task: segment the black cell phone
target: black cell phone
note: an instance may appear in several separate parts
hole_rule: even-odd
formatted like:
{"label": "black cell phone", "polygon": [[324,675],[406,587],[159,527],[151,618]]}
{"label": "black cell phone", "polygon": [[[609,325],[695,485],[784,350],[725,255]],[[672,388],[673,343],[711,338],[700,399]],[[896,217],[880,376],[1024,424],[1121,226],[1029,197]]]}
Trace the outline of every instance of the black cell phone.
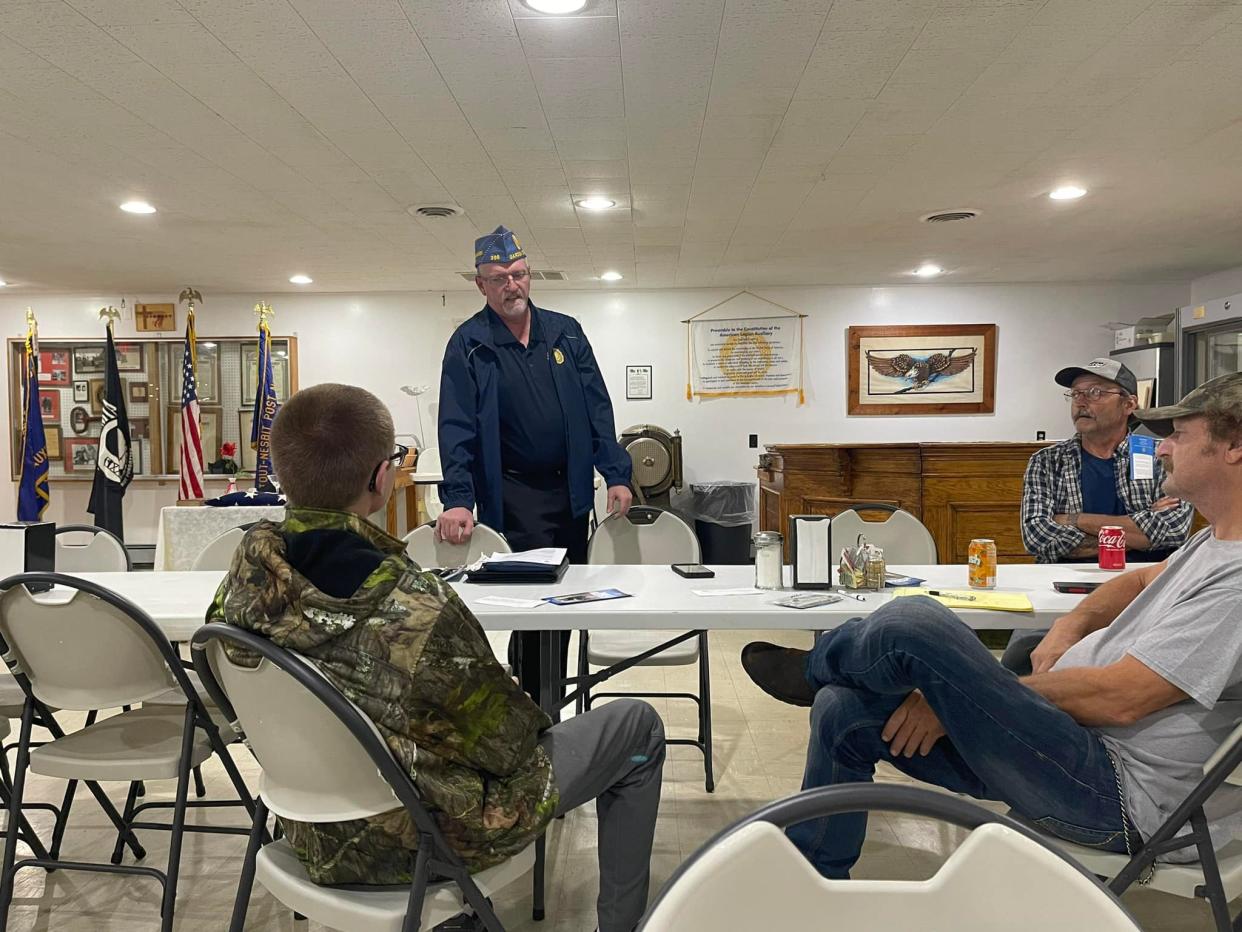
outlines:
{"label": "black cell phone", "polygon": [[1054,581],[1053,584],[1055,590],[1062,593],[1083,594],[1087,594],[1094,591],[1103,584],[1099,582],[1081,581]]}
{"label": "black cell phone", "polygon": [[701,564],[674,564],[670,567],[675,573],[683,577],[692,579],[709,578],[714,578],[715,574],[712,570]]}

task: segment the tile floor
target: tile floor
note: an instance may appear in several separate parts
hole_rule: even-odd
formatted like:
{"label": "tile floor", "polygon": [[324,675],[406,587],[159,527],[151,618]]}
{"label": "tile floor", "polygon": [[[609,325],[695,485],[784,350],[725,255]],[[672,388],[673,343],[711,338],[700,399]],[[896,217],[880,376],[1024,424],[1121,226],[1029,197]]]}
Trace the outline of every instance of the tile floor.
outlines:
{"label": "tile floor", "polygon": [[[662,809],[652,857],[652,895],[680,863],[719,830],[768,801],[798,791],[807,733],[805,711],[771,701],[749,682],[738,661],[740,648],[756,635],[746,632],[719,632],[712,635],[712,678],[717,788],[713,795],[704,791],[701,756],[692,748],[672,747],[666,765]],[[141,932],[158,929],[159,884],[147,879],[60,871],[52,875],[30,868],[20,873],[7,928],[13,932],[50,929],[59,932]],[[594,811],[587,807],[554,824],[551,832],[547,919],[541,923],[531,921],[529,883],[517,883],[495,898],[500,917],[510,932],[589,932],[595,927],[593,906],[596,889]],[[226,929],[244,845],[241,836],[186,835],[176,927],[192,932]],[[918,879],[930,876],[963,835],[961,831],[906,816],[874,816],[857,877]],[[1156,892],[1142,891],[1127,895],[1126,903],[1146,929],[1188,932],[1212,929],[1207,905]],[[96,859],[111,850],[114,838],[101,811],[85,792],[80,791],[62,853],[68,858]],[[256,885],[246,929],[316,932],[323,927],[293,920],[290,913]],[[615,682],[626,687],[685,690],[694,687],[694,667],[634,669]],[[690,702],[656,701],[671,732],[693,733],[694,711]],[[64,788],[56,780],[33,778],[28,798],[56,801]],[[163,867],[167,838],[148,831],[143,837],[150,865]],[[205,770],[212,795],[222,799],[230,788],[219,764]],[[235,759],[253,787],[257,771],[246,752],[235,751]],[[806,633],[793,632],[773,638],[795,646],[807,643]],[[152,798],[171,797],[172,786],[153,785]],[[219,825],[237,817],[226,811],[205,817]],[[119,808],[123,800],[122,786],[108,787]],[[891,769],[880,774],[880,779],[905,780]],[[34,824],[45,831],[49,820],[36,813]]]}

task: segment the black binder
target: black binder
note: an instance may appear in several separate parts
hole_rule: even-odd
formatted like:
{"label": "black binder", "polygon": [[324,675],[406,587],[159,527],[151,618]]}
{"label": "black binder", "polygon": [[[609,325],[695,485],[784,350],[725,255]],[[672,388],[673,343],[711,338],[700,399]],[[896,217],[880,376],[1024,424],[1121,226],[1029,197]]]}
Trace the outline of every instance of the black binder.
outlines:
{"label": "black binder", "polygon": [[558,566],[553,567],[536,563],[511,562],[495,563],[467,572],[465,580],[470,583],[493,584],[516,584],[557,583],[564,576],[570,564],[567,556]]}

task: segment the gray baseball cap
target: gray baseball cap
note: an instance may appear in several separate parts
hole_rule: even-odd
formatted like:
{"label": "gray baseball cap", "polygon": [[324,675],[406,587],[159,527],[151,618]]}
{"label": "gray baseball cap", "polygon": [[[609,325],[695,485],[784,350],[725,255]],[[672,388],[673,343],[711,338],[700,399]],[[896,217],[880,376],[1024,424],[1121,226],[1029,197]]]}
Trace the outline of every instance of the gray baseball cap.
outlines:
{"label": "gray baseball cap", "polygon": [[1082,375],[1093,375],[1114,382],[1130,395],[1137,395],[1137,379],[1130,369],[1114,358],[1100,357],[1090,361],[1084,366],[1067,367],[1059,371],[1054,377],[1056,383],[1065,387],[1072,387],[1073,382]]}
{"label": "gray baseball cap", "polygon": [[1177,404],[1135,412],[1134,416],[1140,420],[1156,435],[1164,437],[1173,432],[1173,419],[1224,412],[1229,412],[1238,415],[1242,414],[1242,373],[1232,373],[1217,377],[1190,391]]}

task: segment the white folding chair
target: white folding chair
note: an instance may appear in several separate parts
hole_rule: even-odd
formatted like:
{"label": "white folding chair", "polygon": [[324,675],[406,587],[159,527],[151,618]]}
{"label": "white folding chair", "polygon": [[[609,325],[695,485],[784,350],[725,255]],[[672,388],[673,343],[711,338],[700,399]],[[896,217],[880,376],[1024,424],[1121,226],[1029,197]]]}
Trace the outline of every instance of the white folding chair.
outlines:
{"label": "white folding chair", "polygon": [[[956,932],[1045,932],[1054,928],[1097,932],[1137,932],[1140,928],[1115,896],[1089,873],[1020,824],[964,799],[916,787],[899,785],[845,784],[809,791],[775,803],[723,831],[683,864],[668,882],[638,928],[643,932],[729,932],[773,927],[845,932],[863,928],[949,930]],[[799,822],[840,813],[870,810],[898,811],[946,821],[972,831],[933,877],[924,881],[824,879],[788,839],[783,829]]]}
{"label": "white folding chair", "polygon": [[[633,506],[625,517],[614,514],[599,524],[588,543],[588,563],[597,565],[698,563],[701,558],[700,544],[692,529],[674,513],[647,506]],[[704,753],[705,785],[708,792],[714,791],[710,681],[707,631],[699,631],[633,665],[672,666],[698,663],[698,693],[664,692],[592,692],[584,686],[578,710],[589,709],[594,699],[624,696],[652,696],[692,699],[698,706],[698,739],[667,738],[665,744],[683,744],[699,748]],[[674,630],[592,631],[579,631],[578,676],[587,677],[591,665],[608,667],[637,657],[687,633]]]}
{"label": "white folding chair", "polygon": [[[188,802],[190,771],[215,754],[220,758],[243,805],[253,814],[253,804],[215,726],[169,641],[144,610],[102,586],[63,574],[27,573],[0,580],[0,648],[25,694],[0,880],[0,928],[5,927],[16,872],[23,867],[99,871],[154,877],[162,882],[161,929],[172,929],[183,833],[187,831],[229,832],[228,827],[185,825],[187,807],[226,804]],[[34,858],[15,863],[17,832],[27,770],[49,777],[85,782],[119,833],[110,864],[76,862],[55,858]],[[182,690],[182,707],[150,705],[122,712],[66,735],[47,711],[47,707],[80,711],[136,705],[174,688]],[[166,871],[120,864],[126,844],[139,860],[146,854],[134,833],[135,828],[172,831]],[[135,821],[142,810],[171,807],[166,802],[135,805],[140,781],[177,780],[172,825]],[[98,785],[99,781],[121,781],[131,784],[123,814],[118,813]],[[71,591],[69,600],[33,597],[27,587],[49,583]],[[31,743],[31,728],[38,713],[54,739],[36,748]]]}
{"label": "white folding chair", "polygon": [[245,535],[246,528],[240,527],[235,527],[227,530],[207,544],[191,564],[191,571],[222,570],[227,571],[231,565],[233,557]]}
{"label": "white folding chair", "polygon": [[[201,627],[192,640],[195,668],[220,707],[238,724],[262,769],[255,825],[243,864],[231,929],[241,931],[254,878],[287,907],[330,928],[358,932],[389,932],[431,928],[463,912],[468,903],[490,932],[504,932],[486,897],[529,872],[534,862],[533,845],[499,865],[471,875],[445,840],[421,801],[412,778],[393,757],[374,723],[310,662],[256,634],[223,623]],[[298,822],[333,822],[365,818],[405,807],[420,837],[408,887],[346,888],[321,886],[313,882],[286,838],[260,847],[267,811]],[[450,882],[431,882],[431,876],[448,877]],[[225,644],[234,651],[236,660],[230,659]]]}
{"label": "white folding chair", "polygon": [[[476,525],[469,541],[465,544],[454,544],[436,539],[435,527],[434,523],[418,527],[404,537],[407,555],[422,568],[439,568],[460,567],[472,563],[483,555],[493,553],[512,553],[509,543],[500,533],[485,525]],[[496,658],[506,669],[510,669],[508,654],[509,632],[489,630],[485,632]]]}
{"label": "white folding chair", "polygon": [[[1044,837],[1094,874],[1111,878],[1109,888],[1119,896],[1137,881],[1147,888],[1187,898],[1208,900],[1218,932],[1233,930],[1228,904],[1242,895],[1242,839],[1231,839],[1219,850],[1215,850],[1208,829],[1209,820],[1242,808],[1242,724],[1240,724],[1203,765],[1204,778],[1133,855],[1106,852],[1065,841],[1047,833]],[[1194,846],[1198,861],[1171,863],[1154,861],[1159,855]]]}
{"label": "white folding chair", "polygon": [[469,540],[462,545],[436,539],[434,522],[416,528],[404,537],[407,555],[422,568],[439,568],[462,567],[489,553],[511,553],[511,548],[503,535],[486,525],[476,524]]}
{"label": "white folding chair", "polygon": [[[832,546],[837,551],[846,546],[853,546],[860,533],[868,541],[883,549],[886,565],[923,565],[936,564],[938,560],[936,544],[930,532],[920,520],[908,512],[886,503],[858,503],[839,513],[831,519]],[[889,517],[882,521],[865,521],[859,512],[886,511]]]}
{"label": "white folding chair", "polygon": [[55,548],[55,571],[63,573],[105,572],[127,572],[132,567],[128,552],[120,539],[105,529],[90,525],[73,524],[60,526],[54,530]]}

